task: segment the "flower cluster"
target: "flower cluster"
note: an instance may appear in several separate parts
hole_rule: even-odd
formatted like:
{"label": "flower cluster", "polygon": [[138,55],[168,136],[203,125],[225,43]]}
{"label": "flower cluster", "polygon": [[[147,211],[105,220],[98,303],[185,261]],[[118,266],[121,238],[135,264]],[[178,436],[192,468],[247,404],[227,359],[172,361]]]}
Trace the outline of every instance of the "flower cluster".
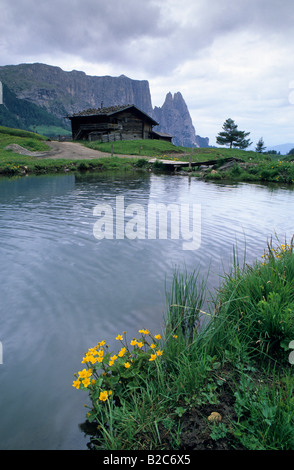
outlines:
{"label": "flower cluster", "polygon": [[293,251],[293,243],[289,244],[285,243],[286,244],[282,244],[275,248],[271,247],[269,248],[267,253],[263,254],[262,257],[264,260],[261,264],[264,266],[268,260],[273,259],[278,259],[282,258],[285,254],[294,252]]}
{"label": "flower cluster", "polygon": [[81,362],[86,365],[87,369],[84,369],[75,374],[76,378],[73,382],[72,386],[78,389],[88,390],[92,399],[97,403],[108,401],[110,396],[118,395],[130,380],[134,381],[144,374],[148,368],[148,364],[157,360],[163,353],[159,346],[161,335],[157,334],[152,336],[148,329],[141,329],[139,332],[141,336],[128,342],[126,336],[126,332],[117,335],[115,339],[122,344],[120,349],[115,353],[109,351],[109,347],[104,340],[99,342],[96,346],[90,348],[85,354]]}
{"label": "flower cluster", "polygon": [[91,381],[90,378],[92,375],[93,370],[89,368],[88,370],[84,369],[83,370],[78,372],[78,379],[73,382],[73,386],[79,389],[81,384],[83,384],[84,387],[88,387],[89,386]]}

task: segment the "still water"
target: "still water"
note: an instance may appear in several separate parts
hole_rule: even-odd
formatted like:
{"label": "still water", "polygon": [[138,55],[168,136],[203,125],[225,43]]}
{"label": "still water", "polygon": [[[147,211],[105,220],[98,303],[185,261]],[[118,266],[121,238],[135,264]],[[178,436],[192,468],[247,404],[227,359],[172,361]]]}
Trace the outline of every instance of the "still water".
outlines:
{"label": "still water", "polygon": [[[169,285],[175,268],[191,270],[199,268],[205,276],[209,270],[209,287],[218,287],[219,275],[230,269],[233,255],[233,246],[237,246],[242,260],[246,249],[246,261],[250,263],[262,255],[268,239],[276,233],[284,241],[294,234],[293,215],[294,192],[291,188],[250,184],[226,184],[207,183],[183,176],[142,174],[127,176],[85,176],[70,175],[27,177],[16,179],[0,179],[0,251],[1,271],[0,338],[3,354],[0,363],[0,449],[86,449],[88,440],[78,426],[85,421],[87,394],[72,387],[73,373],[83,368],[80,361],[86,350],[104,338],[111,345],[115,344],[114,336],[126,330],[130,339],[141,328],[148,328],[155,334],[162,329],[166,289]],[[198,250],[183,250],[183,239],[98,239],[92,234],[97,217],[93,215],[94,206],[105,203],[114,208],[116,196],[124,196],[125,204],[137,203],[146,208],[150,203],[201,204],[201,244]]]}

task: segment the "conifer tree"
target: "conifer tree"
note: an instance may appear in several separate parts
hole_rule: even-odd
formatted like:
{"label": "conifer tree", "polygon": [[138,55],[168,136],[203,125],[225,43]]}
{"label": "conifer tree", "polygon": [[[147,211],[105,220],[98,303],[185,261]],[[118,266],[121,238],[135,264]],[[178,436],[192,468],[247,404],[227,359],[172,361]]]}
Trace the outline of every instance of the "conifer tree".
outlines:
{"label": "conifer tree", "polygon": [[233,120],[229,118],[224,123],[222,129],[224,131],[220,132],[216,138],[216,142],[221,145],[227,145],[231,148],[233,147],[237,147],[241,149],[244,149],[251,145],[250,139],[245,139],[251,132],[239,131],[238,127]]}
{"label": "conifer tree", "polygon": [[261,137],[258,142],[256,146],[256,147],[255,151],[259,153],[263,153],[265,151],[266,147],[264,146],[264,142],[262,137]]}

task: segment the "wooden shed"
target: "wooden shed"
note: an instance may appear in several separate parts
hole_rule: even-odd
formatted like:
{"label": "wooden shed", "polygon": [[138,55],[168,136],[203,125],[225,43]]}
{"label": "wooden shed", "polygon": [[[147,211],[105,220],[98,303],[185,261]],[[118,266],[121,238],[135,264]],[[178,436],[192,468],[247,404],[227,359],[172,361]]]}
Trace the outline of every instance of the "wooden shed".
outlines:
{"label": "wooden shed", "polygon": [[159,125],[155,120],[134,105],[123,105],[121,106],[114,106],[105,108],[91,109],[79,112],[67,117],[71,122],[72,130],[72,136],[73,140],[99,140],[104,142],[120,140],[150,139],[159,137],[154,135],[153,126]]}

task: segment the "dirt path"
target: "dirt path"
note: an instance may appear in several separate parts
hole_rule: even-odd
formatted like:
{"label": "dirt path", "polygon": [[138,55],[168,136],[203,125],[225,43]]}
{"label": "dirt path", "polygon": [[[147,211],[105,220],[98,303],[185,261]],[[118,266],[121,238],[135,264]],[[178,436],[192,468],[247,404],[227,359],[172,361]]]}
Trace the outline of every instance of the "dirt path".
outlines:
{"label": "dirt path", "polygon": [[[50,141],[45,143],[52,149],[48,152],[40,152],[36,155],[40,158],[61,159],[69,159],[73,160],[78,159],[95,159],[103,157],[108,157],[112,154],[102,152],[88,148],[79,143],[73,142],[68,142]],[[138,158],[138,156],[126,155],[121,155],[115,154],[115,156],[123,157],[128,158]],[[151,158],[149,157],[141,156],[144,158]]]}
{"label": "dirt path", "polygon": [[[17,144],[10,144],[5,148],[13,151],[13,152],[34,157],[48,159],[68,159],[72,160],[89,159],[98,159],[104,157],[111,157],[110,153],[100,151],[88,148],[80,143],[74,142],[47,141],[46,144],[49,148],[48,151],[38,152],[32,152]],[[150,162],[154,162],[157,160],[171,164],[170,160],[158,159],[158,157],[153,157],[141,155],[132,155],[114,154],[114,156],[122,158],[144,158],[150,160]],[[182,156],[187,156],[184,154],[179,154],[169,154],[170,157],[178,160]],[[176,162],[179,164],[182,162],[178,161]]]}

